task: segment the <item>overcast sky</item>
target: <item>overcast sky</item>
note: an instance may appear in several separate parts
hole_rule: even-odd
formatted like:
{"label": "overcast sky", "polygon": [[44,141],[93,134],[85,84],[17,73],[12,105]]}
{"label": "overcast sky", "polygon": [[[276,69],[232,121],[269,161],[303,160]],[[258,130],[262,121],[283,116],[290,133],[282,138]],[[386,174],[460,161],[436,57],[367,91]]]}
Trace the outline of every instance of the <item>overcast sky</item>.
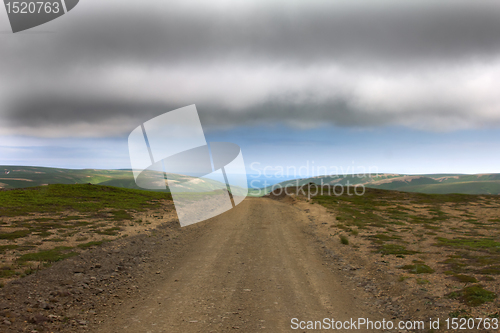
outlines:
{"label": "overcast sky", "polygon": [[[75,9],[57,20],[25,32],[12,35],[5,10],[0,11],[0,163],[76,167],[129,167],[125,138],[139,124],[165,112],[195,103],[209,138],[222,138],[241,144],[247,164],[256,161],[266,164],[290,163],[300,165],[315,157],[329,164],[376,164],[388,172],[500,172],[496,148],[500,143],[497,132],[500,127],[500,1],[489,1],[238,1],[82,0]],[[400,156],[408,151],[414,157],[391,159],[386,156]],[[372,155],[378,147],[389,154]],[[479,161],[473,165],[467,162],[472,156]],[[328,158],[320,155],[327,150]]]}

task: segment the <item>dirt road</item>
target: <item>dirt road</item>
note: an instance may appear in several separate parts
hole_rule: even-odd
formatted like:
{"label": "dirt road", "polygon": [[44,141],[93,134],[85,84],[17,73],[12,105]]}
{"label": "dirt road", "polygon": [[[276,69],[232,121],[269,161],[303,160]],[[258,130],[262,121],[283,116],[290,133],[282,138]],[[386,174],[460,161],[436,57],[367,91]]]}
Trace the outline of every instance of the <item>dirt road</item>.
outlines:
{"label": "dirt road", "polygon": [[337,275],[326,262],[320,248],[306,231],[308,221],[304,212],[290,205],[264,198],[249,198],[231,211],[203,223],[203,234],[185,248],[183,255],[156,268],[162,277],[153,281],[148,291],[128,300],[114,309],[115,318],[110,318],[98,326],[97,332],[218,332],[239,330],[243,332],[291,332],[291,318],[302,320],[321,320],[328,317],[343,320],[361,317],[377,319],[377,315],[366,311],[366,305],[347,284],[341,282],[341,277]]}

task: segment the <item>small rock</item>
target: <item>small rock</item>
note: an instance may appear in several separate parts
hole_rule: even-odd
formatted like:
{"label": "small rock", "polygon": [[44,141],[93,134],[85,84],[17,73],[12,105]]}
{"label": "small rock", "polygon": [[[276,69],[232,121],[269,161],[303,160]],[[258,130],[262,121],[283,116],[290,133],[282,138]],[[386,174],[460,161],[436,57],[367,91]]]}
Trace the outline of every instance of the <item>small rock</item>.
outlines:
{"label": "small rock", "polygon": [[3,322],[3,324],[8,325],[6,326],[10,326],[12,324],[9,320],[5,319]]}
{"label": "small rock", "polygon": [[42,302],[41,304],[40,302],[40,307],[43,309],[48,310],[53,308],[53,306],[48,303],[44,302]]}
{"label": "small rock", "polygon": [[36,314],[34,315],[29,317],[28,322],[34,324],[41,324],[46,322],[50,319],[40,314]]}
{"label": "small rock", "polygon": [[56,315],[51,314],[49,315],[48,316],[48,317],[52,322],[60,319],[60,317]]}

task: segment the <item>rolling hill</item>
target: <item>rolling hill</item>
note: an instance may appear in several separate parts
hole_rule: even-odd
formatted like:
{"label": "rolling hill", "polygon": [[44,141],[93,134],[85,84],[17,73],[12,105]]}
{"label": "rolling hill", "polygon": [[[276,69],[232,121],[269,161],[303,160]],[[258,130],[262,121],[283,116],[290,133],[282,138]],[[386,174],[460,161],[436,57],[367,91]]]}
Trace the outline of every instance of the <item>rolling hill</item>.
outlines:
{"label": "rolling hill", "polygon": [[[273,187],[301,186],[312,182],[319,185],[354,185],[361,184],[370,188],[436,194],[461,193],[468,194],[500,194],[500,174],[443,174],[409,175],[387,173],[370,176],[359,177],[355,175],[326,176],[289,180],[279,183]],[[31,187],[52,184],[83,184],[87,183],[133,189],[141,189],[136,184],[131,170],[68,169],[24,166],[0,166],[0,188],[9,189]],[[196,183],[197,191],[210,191],[220,188],[221,184],[214,180],[202,178],[202,181]],[[270,186],[264,189],[252,189],[249,194],[253,196],[267,194],[274,188]],[[185,180],[187,176],[171,174],[170,178],[174,181],[180,181]]]}
{"label": "rolling hill", "polygon": [[[323,176],[285,181],[278,184],[274,187],[301,186],[312,182],[319,185],[356,185],[361,184],[366,187],[379,189],[436,194],[462,193],[465,194],[500,194],[500,174],[478,174],[474,175],[458,174],[439,174],[417,175],[385,174],[379,174],[373,177],[359,177],[355,175],[338,176]],[[267,193],[271,191],[272,187],[264,189]]]}
{"label": "rolling hill", "polygon": [[[136,185],[133,174],[131,170],[110,170],[88,169],[69,169],[23,166],[0,166],[0,189],[10,189],[32,187],[53,184],[87,184],[87,183],[133,189],[143,189]],[[200,181],[195,182],[196,186],[194,190],[202,192],[216,190],[221,188],[221,183],[210,179],[200,178]],[[190,178],[186,176],[173,174],[169,174],[170,181],[184,181]],[[146,177],[153,175],[154,171],[146,171]]]}

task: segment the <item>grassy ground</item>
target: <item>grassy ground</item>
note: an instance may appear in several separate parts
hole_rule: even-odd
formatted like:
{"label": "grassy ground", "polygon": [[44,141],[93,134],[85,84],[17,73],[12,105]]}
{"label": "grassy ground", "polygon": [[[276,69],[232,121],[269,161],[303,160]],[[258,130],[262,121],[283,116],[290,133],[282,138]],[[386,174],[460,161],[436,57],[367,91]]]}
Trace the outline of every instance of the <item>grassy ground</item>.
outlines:
{"label": "grassy ground", "polygon": [[411,283],[420,288],[425,284],[425,289],[441,297],[458,300],[466,309],[492,303],[496,299],[499,292],[500,264],[500,196],[488,195],[434,194],[409,193],[372,189],[367,189],[363,196],[345,194],[338,196],[328,193],[326,187],[322,193],[313,187],[310,191],[313,203],[322,205],[330,211],[334,219],[331,224],[332,236],[340,237],[342,243],[366,249],[367,255],[378,257],[401,273],[401,283]]}
{"label": "grassy ground", "polygon": [[117,188],[105,186],[73,184],[75,185],[52,185],[22,189],[0,191],[0,281],[20,275],[25,275],[51,263],[76,255],[81,251],[101,244],[107,241],[125,236],[129,232],[139,232],[146,229],[151,222],[145,216],[160,218],[164,213],[172,210],[171,194],[165,193]]}
{"label": "grassy ground", "polygon": [[166,193],[145,191],[129,189],[122,189],[105,186],[98,186],[85,184],[65,185],[59,184],[31,188],[6,191],[0,191],[0,216],[22,216],[31,213],[59,213],[69,210],[79,213],[90,214],[98,214],[102,209],[125,210],[142,210],[159,205],[152,201],[165,200],[171,200],[171,195]]}

